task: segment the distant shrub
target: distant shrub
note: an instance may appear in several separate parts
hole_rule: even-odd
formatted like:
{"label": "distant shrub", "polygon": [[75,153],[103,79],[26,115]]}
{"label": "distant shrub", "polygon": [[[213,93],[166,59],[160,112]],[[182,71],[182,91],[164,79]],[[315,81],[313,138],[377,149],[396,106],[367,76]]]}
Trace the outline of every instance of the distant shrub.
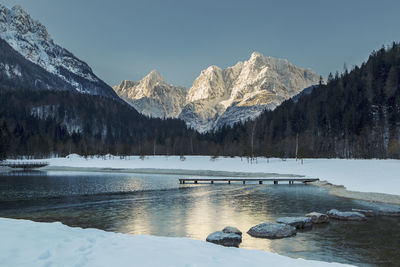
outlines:
{"label": "distant shrub", "polygon": [[211,161],[215,161],[218,157],[218,155],[211,155],[210,158]]}

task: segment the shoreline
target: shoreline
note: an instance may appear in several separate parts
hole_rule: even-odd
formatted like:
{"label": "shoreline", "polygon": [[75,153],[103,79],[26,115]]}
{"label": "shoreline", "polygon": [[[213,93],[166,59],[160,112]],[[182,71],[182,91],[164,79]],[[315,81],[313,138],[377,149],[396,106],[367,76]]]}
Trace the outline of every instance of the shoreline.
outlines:
{"label": "shoreline", "polygon": [[147,235],[133,235],[105,231],[91,228],[70,227],[59,222],[50,223],[19,219],[0,218],[0,234],[4,242],[0,243],[2,263],[7,266],[96,266],[130,266],[134,265],[143,266],[233,266],[308,266],[354,266],[347,264],[299,258],[293,258],[268,251],[226,247],[210,243],[205,241],[179,237],[167,237]]}
{"label": "shoreline", "polygon": [[182,175],[204,176],[223,177],[261,177],[265,178],[274,177],[304,177],[304,175],[288,174],[273,173],[257,172],[237,172],[209,170],[202,170],[180,169],[173,169],[151,168],[110,168],[88,167],[81,167],[59,166],[48,166],[37,169],[39,171],[60,171],[83,172],[102,172],[106,173],[108,172],[125,173],[148,174]]}
{"label": "shoreline", "polygon": [[[259,178],[282,177],[299,177],[297,178],[305,177],[304,175],[292,174],[269,173],[263,172],[248,172],[226,171],[207,170],[173,169],[151,168],[110,168],[88,167],[55,166],[54,166],[45,166],[36,170],[45,172],[50,171],[87,172],[114,173],[150,174],[173,175],[201,176],[224,177],[244,177]],[[376,203],[400,205],[400,195],[371,192],[363,192],[347,190],[346,186],[333,184],[325,180],[327,178],[319,177],[321,181],[309,183],[311,185],[327,189],[328,193],[335,196],[340,197]],[[8,172],[14,170],[10,168],[1,168],[0,172]]]}
{"label": "shoreline", "polygon": [[327,181],[320,181],[316,182],[309,183],[318,187],[327,189],[329,194],[340,197],[358,200],[377,203],[388,204],[400,205],[400,195],[394,195],[381,193],[371,192],[364,192],[352,191],[348,190],[342,185],[338,185],[332,184]]}

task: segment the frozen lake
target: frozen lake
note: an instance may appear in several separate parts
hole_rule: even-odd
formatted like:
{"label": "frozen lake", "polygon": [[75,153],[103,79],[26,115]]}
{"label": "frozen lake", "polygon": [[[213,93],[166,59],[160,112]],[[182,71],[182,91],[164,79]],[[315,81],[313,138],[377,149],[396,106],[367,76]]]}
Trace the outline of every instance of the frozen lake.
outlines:
{"label": "frozen lake", "polygon": [[294,237],[285,239],[273,240],[253,238],[245,233],[250,227],[263,222],[272,222],[282,216],[301,216],[312,211],[325,212],[332,208],[347,210],[354,208],[372,208],[370,203],[336,197],[328,194],[326,190],[309,185],[235,184],[180,185],[177,178],[194,176],[109,173],[46,172],[42,173],[19,173],[0,176],[0,217],[21,218],[47,222],[60,221],[70,226],[77,226],[85,228],[96,228],[120,233],[183,237],[204,240],[208,234],[229,225],[237,227],[244,232],[243,241],[240,247],[245,248],[267,250],[291,257],[365,265],[377,265],[394,264],[400,260],[397,249],[400,236],[400,218],[379,217],[370,219],[366,223],[352,222],[332,222],[328,225],[316,226],[309,230],[301,231]]}

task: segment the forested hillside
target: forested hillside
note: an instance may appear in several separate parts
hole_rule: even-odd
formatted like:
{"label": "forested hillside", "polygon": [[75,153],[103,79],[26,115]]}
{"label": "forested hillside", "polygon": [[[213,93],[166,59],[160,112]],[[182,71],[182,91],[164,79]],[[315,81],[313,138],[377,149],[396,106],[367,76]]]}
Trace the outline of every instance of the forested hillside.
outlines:
{"label": "forested hillside", "polygon": [[172,119],[165,120],[148,118],[140,114],[127,104],[107,98],[68,91],[40,90],[33,90],[5,87],[0,88],[0,154],[4,157],[12,157],[20,155],[48,156],[53,154],[61,156],[71,153],[78,153],[84,155],[94,154],[139,155],[181,155],[196,154],[220,156],[239,156],[296,157],[333,157],[356,158],[400,158],[400,44],[395,43],[389,48],[383,48],[372,53],[367,62],[349,71],[346,68],[342,74],[330,75],[326,85],[322,84],[313,88],[311,93],[302,95],[294,100],[288,100],[272,111],[265,111],[258,119],[230,127],[225,127],[214,133],[200,134],[193,130],[187,129],[183,121]]}
{"label": "forested hillside", "polygon": [[82,155],[111,153],[116,154],[186,154],[190,153],[189,141],[194,132],[186,129],[184,122],[177,120],[150,119],[140,114],[127,104],[100,96],[95,96],[68,91],[30,90],[13,90],[0,88],[0,149],[2,156],[14,157],[20,155],[33,155],[38,157],[47,156],[53,154],[60,155],[66,155],[70,153],[78,153]]}
{"label": "forested hillside", "polygon": [[342,74],[330,75],[326,85],[321,85],[314,88],[311,94],[302,96],[295,102],[291,100],[286,101],[273,111],[267,111],[257,119],[235,127],[222,129],[216,133],[206,137],[219,144],[217,154],[235,154],[242,155],[292,157],[296,156],[296,149],[299,157],[319,157],[372,158],[400,158],[400,152],[400,61],[400,44],[393,43],[390,48],[383,48],[372,53],[367,62],[355,67],[349,72],[346,68]]}

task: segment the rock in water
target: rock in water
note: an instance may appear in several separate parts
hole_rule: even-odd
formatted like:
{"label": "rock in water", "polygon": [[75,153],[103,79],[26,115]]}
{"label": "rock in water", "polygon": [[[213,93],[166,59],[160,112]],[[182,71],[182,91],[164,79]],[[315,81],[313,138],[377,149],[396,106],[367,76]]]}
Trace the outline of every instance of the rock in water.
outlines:
{"label": "rock in water", "polygon": [[236,234],[242,236],[242,233],[238,228],[230,226],[225,227],[222,231],[222,232],[227,233],[231,233]]}
{"label": "rock in water", "polygon": [[225,246],[234,247],[238,247],[242,240],[242,239],[241,235],[233,233],[225,233],[222,231],[217,231],[207,236],[206,241],[209,242]]}
{"label": "rock in water", "polygon": [[312,221],[314,224],[327,223],[329,222],[329,217],[328,215],[316,212],[313,212],[306,214],[306,217],[310,217],[312,220]]}
{"label": "rock in water", "polygon": [[292,236],[296,234],[296,228],[292,226],[284,224],[276,223],[270,223],[266,222],[266,223],[259,224],[250,228],[247,233],[252,236],[254,237],[267,238],[271,238],[271,239],[288,237]]}
{"label": "rock in water", "polygon": [[357,212],[362,214],[366,216],[367,217],[373,217],[377,215],[377,212],[376,212],[372,210],[355,209],[352,209],[353,212]]}
{"label": "rock in water", "polygon": [[363,221],[367,220],[366,216],[358,212],[349,212],[351,211],[344,212],[334,209],[331,210],[326,213],[330,216],[328,217],[339,220],[352,221]]}
{"label": "rock in water", "polygon": [[297,229],[301,229],[309,227],[313,226],[312,225],[312,218],[306,217],[280,217],[282,218],[278,218],[277,221],[278,223],[285,224],[296,227]]}

